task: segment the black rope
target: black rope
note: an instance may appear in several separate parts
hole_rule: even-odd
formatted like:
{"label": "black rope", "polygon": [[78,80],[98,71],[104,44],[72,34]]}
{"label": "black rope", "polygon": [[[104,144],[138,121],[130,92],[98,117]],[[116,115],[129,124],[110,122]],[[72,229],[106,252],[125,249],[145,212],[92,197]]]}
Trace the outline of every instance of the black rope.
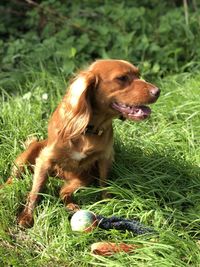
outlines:
{"label": "black rope", "polygon": [[107,218],[103,216],[99,215],[96,215],[96,217],[99,223],[98,225],[100,228],[108,230],[109,229],[113,229],[125,231],[126,230],[133,232],[136,234],[141,235],[139,234],[152,233],[156,231],[152,230],[154,229],[148,228],[139,222],[135,220],[125,219],[113,216],[114,217]]}

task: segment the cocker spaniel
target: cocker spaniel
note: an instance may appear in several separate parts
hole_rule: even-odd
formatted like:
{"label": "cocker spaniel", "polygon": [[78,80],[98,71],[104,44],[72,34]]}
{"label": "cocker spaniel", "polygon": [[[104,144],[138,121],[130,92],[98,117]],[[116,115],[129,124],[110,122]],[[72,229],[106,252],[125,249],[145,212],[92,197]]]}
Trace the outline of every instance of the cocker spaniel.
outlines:
{"label": "cocker spaniel", "polygon": [[23,211],[18,218],[19,224],[24,227],[29,227],[33,225],[33,212],[41,192],[49,176],[56,176],[62,178],[65,182],[60,192],[60,195],[69,210],[78,210],[78,206],[73,202],[72,197],[73,192],[79,188],[84,186],[88,186],[92,181],[98,177],[99,183],[102,188],[106,183],[106,179],[113,160],[113,135],[112,120],[117,117],[121,117],[135,121],[140,121],[149,117],[152,111],[147,105],[155,102],[158,98],[160,94],[160,90],[154,85],[140,78],[138,68],[126,61],[120,60],[97,60],[86,69],[78,74],[71,83],[64,97],[53,114],[48,125],[48,136],[46,140],[31,142],[27,148],[16,160],[11,176],[6,183],[11,183],[14,177],[20,177],[24,170],[25,165],[29,166],[33,170],[34,174],[32,188],[28,196],[27,202]]}

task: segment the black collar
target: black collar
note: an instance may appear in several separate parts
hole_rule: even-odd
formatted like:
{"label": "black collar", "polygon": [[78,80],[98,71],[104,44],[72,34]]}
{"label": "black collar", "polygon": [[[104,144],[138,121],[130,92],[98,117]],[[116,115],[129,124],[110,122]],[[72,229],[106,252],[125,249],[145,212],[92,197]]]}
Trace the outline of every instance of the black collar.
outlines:
{"label": "black collar", "polygon": [[102,129],[93,129],[96,128],[92,125],[88,125],[85,130],[84,133],[85,134],[92,134],[100,136],[103,134],[104,130]]}

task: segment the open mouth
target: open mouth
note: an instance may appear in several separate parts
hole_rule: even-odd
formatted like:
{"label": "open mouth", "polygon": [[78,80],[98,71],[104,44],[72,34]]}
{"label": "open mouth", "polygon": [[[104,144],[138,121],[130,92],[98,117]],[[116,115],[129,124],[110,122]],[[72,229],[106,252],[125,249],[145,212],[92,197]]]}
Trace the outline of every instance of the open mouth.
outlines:
{"label": "open mouth", "polygon": [[143,120],[149,117],[151,113],[151,109],[149,107],[142,105],[134,106],[130,106],[125,104],[119,103],[114,102],[112,105],[112,109],[113,108],[121,113],[123,116],[124,117],[131,120],[135,120],[138,121]]}

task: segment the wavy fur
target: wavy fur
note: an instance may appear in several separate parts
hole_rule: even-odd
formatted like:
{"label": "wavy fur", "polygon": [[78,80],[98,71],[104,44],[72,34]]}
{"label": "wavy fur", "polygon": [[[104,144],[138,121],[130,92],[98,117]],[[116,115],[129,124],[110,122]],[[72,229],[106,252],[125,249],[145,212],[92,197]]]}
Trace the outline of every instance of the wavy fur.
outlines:
{"label": "wavy fur", "polygon": [[70,139],[77,138],[80,134],[84,132],[90,120],[92,112],[90,96],[90,90],[94,90],[97,85],[97,77],[93,73],[89,71],[80,72],[71,84],[63,100],[61,107],[62,108],[64,107],[63,117],[64,117],[63,125],[60,131],[60,134],[65,141]]}

